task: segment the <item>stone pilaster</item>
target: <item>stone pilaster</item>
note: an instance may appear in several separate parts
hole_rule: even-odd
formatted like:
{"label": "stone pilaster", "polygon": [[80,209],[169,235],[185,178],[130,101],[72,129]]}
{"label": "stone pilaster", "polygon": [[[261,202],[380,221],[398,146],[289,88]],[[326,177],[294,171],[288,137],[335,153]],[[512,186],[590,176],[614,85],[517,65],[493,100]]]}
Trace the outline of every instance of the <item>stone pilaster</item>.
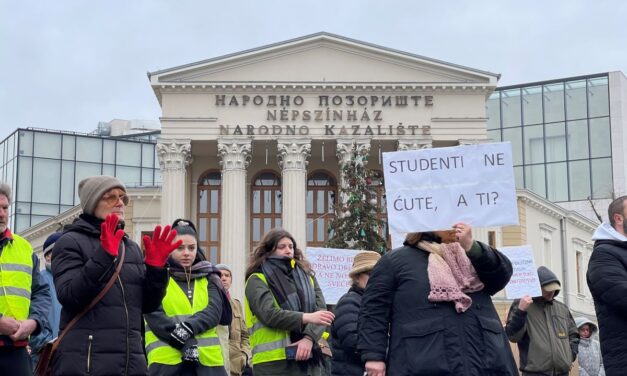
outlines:
{"label": "stone pilaster", "polygon": [[192,163],[191,140],[159,139],[156,147],[161,170],[162,182],[161,221],[162,224],[172,223],[176,218],[186,218],[185,208],[187,207],[187,168]]}
{"label": "stone pilaster", "polygon": [[233,278],[230,293],[235,297],[243,302],[245,282],[245,269],[249,254],[249,225],[246,210],[247,167],[249,166],[252,156],[252,140],[240,140],[218,139],[218,152],[219,162],[222,168],[222,192],[220,238],[221,242],[221,262],[231,266]]}
{"label": "stone pilaster", "polygon": [[277,146],[278,152],[278,162],[282,172],[282,218],[283,228],[292,234],[297,243],[298,247],[304,250],[306,246],[306,207],[307,171],[308,159],[311,153],[311,140],[307,139],[289,140],[278,140]]}

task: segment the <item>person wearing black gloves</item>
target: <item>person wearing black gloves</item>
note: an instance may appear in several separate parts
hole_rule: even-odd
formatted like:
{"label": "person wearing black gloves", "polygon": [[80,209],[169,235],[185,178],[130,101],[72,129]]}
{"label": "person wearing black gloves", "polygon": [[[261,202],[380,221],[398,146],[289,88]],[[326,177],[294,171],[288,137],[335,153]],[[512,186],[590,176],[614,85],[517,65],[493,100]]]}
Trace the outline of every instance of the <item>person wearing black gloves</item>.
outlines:
{"label": "person wearing black gloves", "polygon": [[146,323],[145,342],[150,375],[178,375],[227,376],[224,366],[224,361],[217,332],[217,325],[230,325],[232,314],[226,292],[223,288],[220,279],[220,271],[207,261],[198,246],[198,239],[195,227],[191,221],[178,219],[172,225],[177,234],[176,240],[182,243],[170,256],[168,262],[170,277],[166,294],[159,309],[145,316]]}
{"label": "person wearing black gloves", "polygon": [[83,316],[69,331],[61,342],[52,359],[53,375],[146,375],[147,365],[142,345],[142,314],[157,309],[164,295],[167,284],[167,271],[164,267],[168,254],[179,246],[173,240],[177,233],[166,226],[162,232],[160,226],[156,227],[152,239],[144,238],[145,258],[137,244],[124,233],[124,210],[129,201],[125,187],[118,179],[108,176],[94,176],[81,181],[78,188],[79,196],[83,212],[74,223],[64,228],[63,235],[56,241],[52,253],[52,271],[58,299],[62,306],[60,324],[60,331],[100,293],[112,276],[120,260],[119,254],[124,249],[123,265],[116,282],[100,301]]}

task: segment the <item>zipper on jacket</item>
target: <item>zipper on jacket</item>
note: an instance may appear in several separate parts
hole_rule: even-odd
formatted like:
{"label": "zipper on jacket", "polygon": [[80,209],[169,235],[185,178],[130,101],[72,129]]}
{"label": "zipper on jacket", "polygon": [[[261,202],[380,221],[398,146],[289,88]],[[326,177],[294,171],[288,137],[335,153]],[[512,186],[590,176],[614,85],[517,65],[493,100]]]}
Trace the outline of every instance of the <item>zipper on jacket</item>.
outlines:
{"label": "zipper on jacket", "polygon": [[93,339],[93,335],[90,334],[88,337],[88,344],[87,363],[87,373],[90,373],[91,357],[92,343]]}
{"label": "zipper on jacket", "polygon": [[118,274],[118,281],[119,281],[122,293],[124,307],[125,311],[126,319],[126,358],[125,371],[125,375],[128,375],[128,370],[130,359],[130,351],[129,338],[130,326],[128,309],[126,301],[125,293],[122,281]]}

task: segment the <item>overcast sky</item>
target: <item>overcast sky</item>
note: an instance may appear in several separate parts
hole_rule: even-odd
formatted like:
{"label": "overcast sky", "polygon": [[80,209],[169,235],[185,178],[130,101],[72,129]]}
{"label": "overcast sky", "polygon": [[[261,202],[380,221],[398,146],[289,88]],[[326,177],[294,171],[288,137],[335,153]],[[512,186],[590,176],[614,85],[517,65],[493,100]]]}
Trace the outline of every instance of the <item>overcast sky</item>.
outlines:
{"label": "overcast sky", "polygon": [[502,74],[499,86],[619,70],[627,74],[627,1],[617,0],[514,1],[500,0],[445,1],[389,0],[366,1],[324,0],[310,1],[234,1],[150,0],[64,1],[0,0],[0,141],[20,126],[91,132],[99,122],[114,119],[158,119],[161,112],[145,72],[168,68],[282,41],[322,31],[474,68]]}

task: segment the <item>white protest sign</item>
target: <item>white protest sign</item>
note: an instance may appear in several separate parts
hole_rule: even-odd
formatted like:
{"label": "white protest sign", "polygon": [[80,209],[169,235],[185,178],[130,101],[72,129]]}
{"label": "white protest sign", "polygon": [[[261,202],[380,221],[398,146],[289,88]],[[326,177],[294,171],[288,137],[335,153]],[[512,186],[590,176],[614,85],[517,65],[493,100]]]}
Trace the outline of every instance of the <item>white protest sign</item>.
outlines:
{"label": "white protest sign", "polygon": [[518,299],[525,295],[536,297],[542,295],[540,282],[537,273],[537,269],[535,265],[532,248],[528,245],[520,246],[498,248],[510,261],[513,267],[513,274],[506,288],[506,297],[509,299]]}
{"label": "white protest sign", "polygon": [[326,304],[336,304],[342,295],[346,293],[351,286],[352,282],[348,274],[351,269],[354,257],[360,251],[356,250],[327,248],[323,248],[307,247],[306,252],[307,258],[311,264],[312,268],[315,272],[316,278],[325,298]]}
{"label": "white protest sign", "polygon": [[517,202],[513,169],[511,146],[509,142],[505,142],[419,150],[383,153],[383,161],[389,230],[400,233],[450,229],[452,225],[458,222],[464,222],[476,227],[486,227],[518,224]]}

